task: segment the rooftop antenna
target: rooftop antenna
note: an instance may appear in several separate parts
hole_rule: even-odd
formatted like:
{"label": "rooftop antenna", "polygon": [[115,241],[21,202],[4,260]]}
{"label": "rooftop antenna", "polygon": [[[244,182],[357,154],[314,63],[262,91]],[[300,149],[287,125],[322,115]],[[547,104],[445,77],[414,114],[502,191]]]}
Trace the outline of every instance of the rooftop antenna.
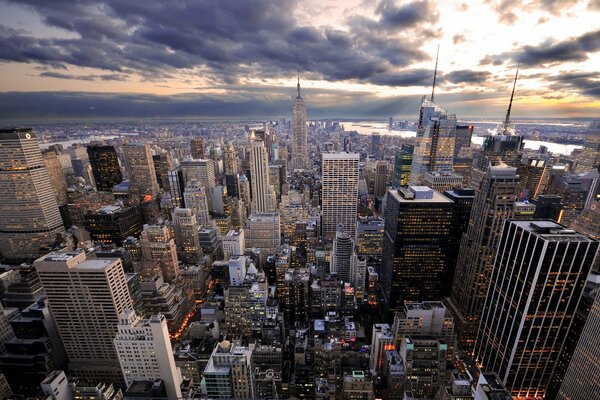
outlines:
{"label": "rooftop antenna", "polygon": [[297,75],[298,80],[297,85],[297,98],[300,98],[300,82],[299,78],[300,78],[299,66],[298,64]]}
{"label": "rooftop antenna", "polygon": [[508,126],[510,122],[510,116],[515,90],[518,77],[519,70],[520,64],[518,64],[514,80],[513,87],[507,112],[504,124],[504,128],[503,132],[504,134],[507,132]]}
{"label": "rooftop antenna", "polygon": [[433,83],[431,98],[431,102],[435,101],[434,100],[434,95],[436,80],[438,63],[439,53],[439,43],[437,47],[436,60],[434,72]]}

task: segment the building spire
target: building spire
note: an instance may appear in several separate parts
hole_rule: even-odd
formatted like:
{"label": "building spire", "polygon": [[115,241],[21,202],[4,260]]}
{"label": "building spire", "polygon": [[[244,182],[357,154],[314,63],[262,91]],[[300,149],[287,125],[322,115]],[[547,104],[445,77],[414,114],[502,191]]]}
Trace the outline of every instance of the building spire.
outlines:
{"label": "building spire", "polygon": [[436,61],[435,65],[433,81],[431,98],[431,102],[435,101],[434,100],[434,95],[436,80],[438,63],[439,53],[439,44],[438,44],[436,56]]}
{"label": "building spire", "polygon": [[300,91],[300,76],[299,67],[298,65],[297,74],[297,98],[301,98]]}
{"label": "building spire", "polygon": [[509,104],[507,111],[506,118],[504,123],[505,127],[505,132],[510,120],[510,115],[515,91],[516,83],[518,78],[518,74],[520,65],[520,63],[517,68],[514,80],[513,87]]}

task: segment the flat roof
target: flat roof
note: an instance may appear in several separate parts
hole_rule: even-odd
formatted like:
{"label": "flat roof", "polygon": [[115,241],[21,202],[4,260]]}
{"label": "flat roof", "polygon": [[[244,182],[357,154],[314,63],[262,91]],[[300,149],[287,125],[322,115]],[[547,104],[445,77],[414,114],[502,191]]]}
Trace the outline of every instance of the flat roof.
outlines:
{"label": "flat roof", "polygon": [[[406,199],[398,193],[398,190],[394,189],[389,189],[388,191],[394,198],[396,200],[401,203],[453,203],[453,201],[440,193],[428,187],[424,187],[429,191],[433,192],[432,198],[428,199]],[[424,188],[418,186],[417,187],[413,187],[413,189],[418,188]]]}

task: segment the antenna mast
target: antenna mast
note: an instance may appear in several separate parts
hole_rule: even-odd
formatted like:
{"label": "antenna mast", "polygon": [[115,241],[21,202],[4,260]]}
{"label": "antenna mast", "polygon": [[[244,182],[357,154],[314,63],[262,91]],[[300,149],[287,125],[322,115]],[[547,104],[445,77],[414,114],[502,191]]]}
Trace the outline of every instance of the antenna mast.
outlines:
{"label": "antenna mast", "polygon": [[435,101],[434,100],[434,95],[436,80],[438,63],[439,55],[439,44],[438,44],[436,56],[436,61],[435,65],[433,81],[431,98],[431,102]]}
{"label": "antenna mast", "polygon": [[517,68],[517,69],[514,80],[513,87],[506,116],[504,124],[503,134],[507,133],[509,122],[510,124],[510,115],[512,107],[513,100],[518,76],[520,64],[519,64]]}

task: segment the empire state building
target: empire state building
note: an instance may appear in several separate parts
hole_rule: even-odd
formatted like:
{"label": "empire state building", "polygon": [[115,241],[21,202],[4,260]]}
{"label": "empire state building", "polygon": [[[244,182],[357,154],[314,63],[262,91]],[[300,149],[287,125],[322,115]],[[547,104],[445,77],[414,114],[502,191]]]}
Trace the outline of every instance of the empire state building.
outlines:
{"label": "empire state building", "polygon": [[299,78],[298,76],[297,95],[292,108],[292,150],[291,169],[308,169],[307,143],[307,115],[306,106],[300,94],[300,85]]}

